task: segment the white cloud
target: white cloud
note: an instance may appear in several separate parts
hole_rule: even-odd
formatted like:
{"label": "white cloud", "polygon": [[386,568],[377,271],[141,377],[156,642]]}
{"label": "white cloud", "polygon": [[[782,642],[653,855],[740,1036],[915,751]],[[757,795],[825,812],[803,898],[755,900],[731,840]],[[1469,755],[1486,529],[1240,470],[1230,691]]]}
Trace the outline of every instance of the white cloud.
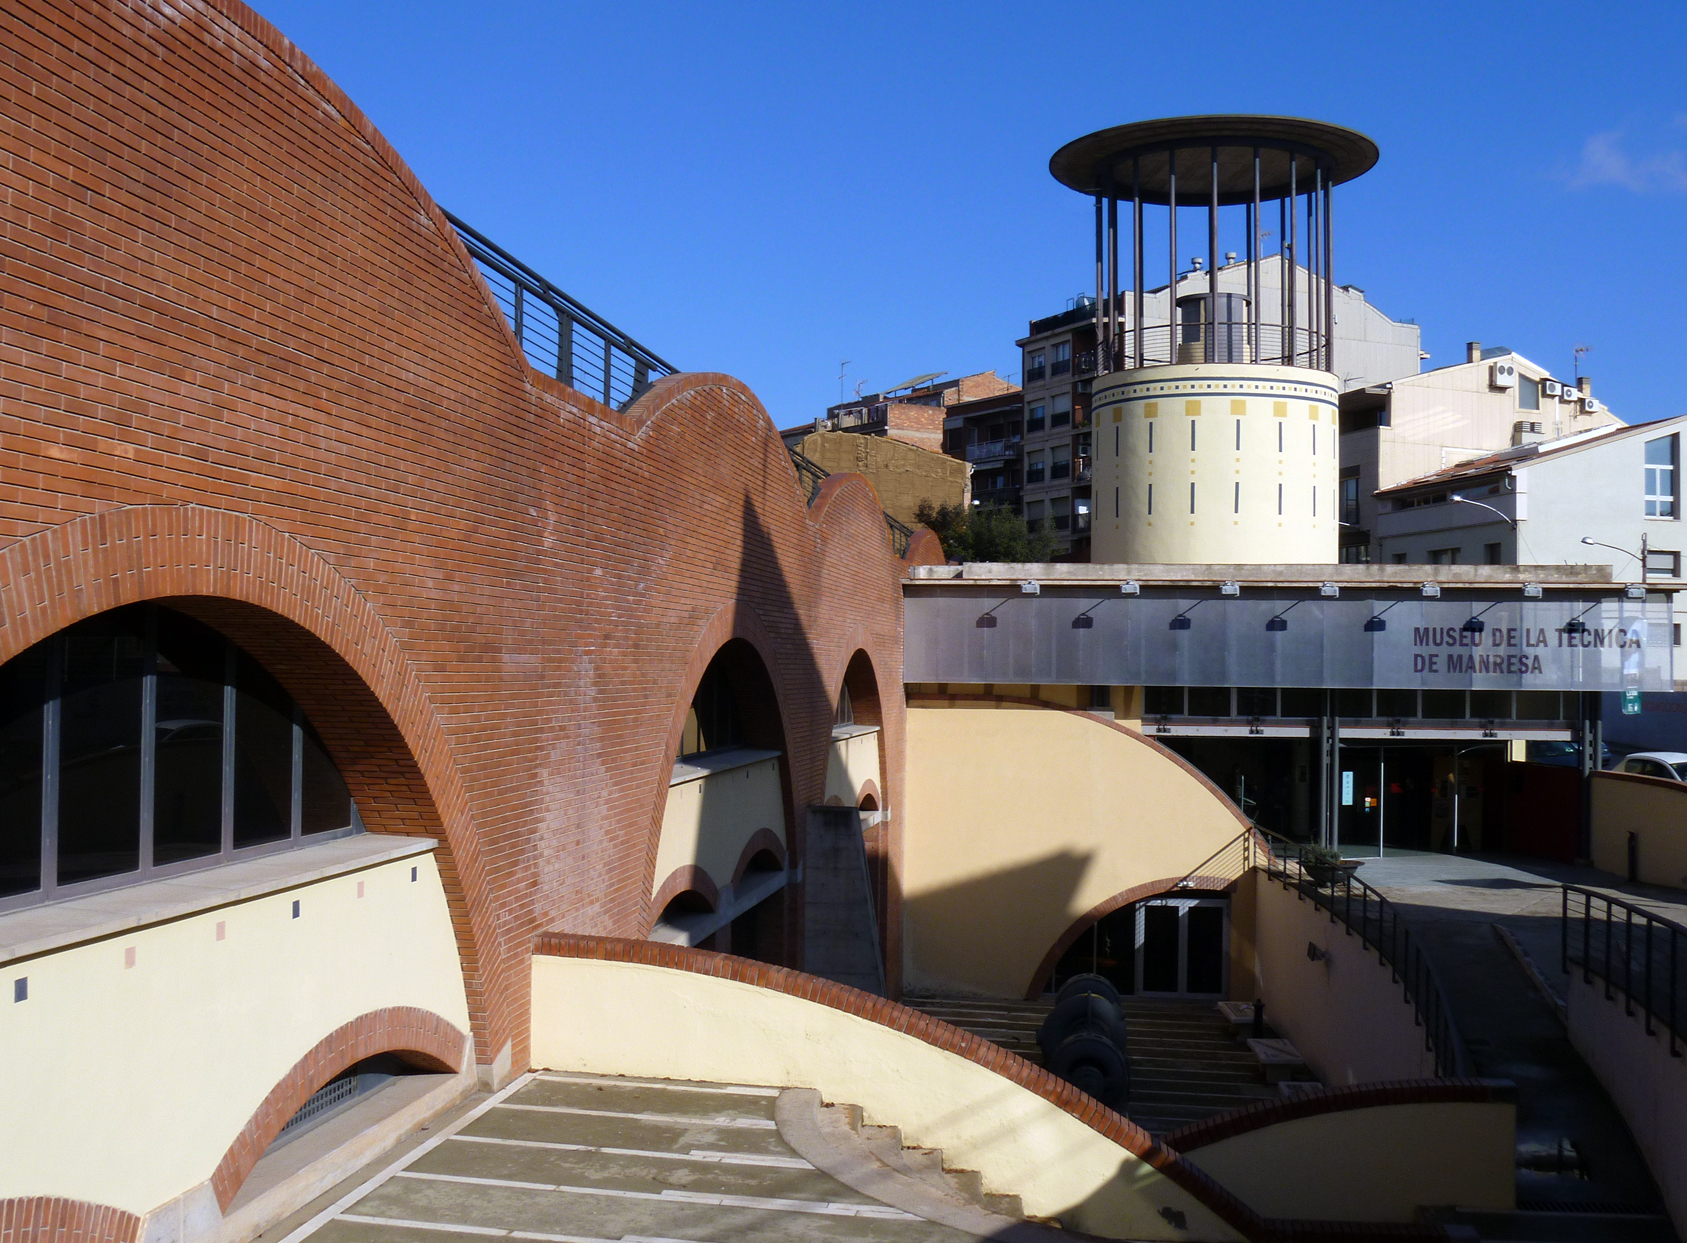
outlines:
{"label": "white cloud", "polygon": [[1592,135],[1584,145],[1579,166],[1569,180],[1569,186],[1575,190],[1604,185],[1614,185],[1636,193],[1660,192],[1687,192],[1687,157],[1679,150],[1671,150],[1640,158],[1629,155],[1622,145],[1623,133],[1619,130]]}

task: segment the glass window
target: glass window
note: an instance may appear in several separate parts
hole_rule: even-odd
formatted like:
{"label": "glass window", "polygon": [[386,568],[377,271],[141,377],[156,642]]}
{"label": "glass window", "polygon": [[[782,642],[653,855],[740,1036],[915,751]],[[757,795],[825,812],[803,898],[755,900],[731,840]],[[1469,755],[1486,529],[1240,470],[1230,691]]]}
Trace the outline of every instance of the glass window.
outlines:
{"label": "glass window", "polygon": [[1231,693],[1229,687],[1190,687],[1188,691],[1188,714],[1192,716],[1227,717],[1231,716]]}
{"label": "glass window", "polygon": [[291,836],[294,737],[291,702],[273,678],[248,656],[241,652],[235,660],[236,674],[233,843],[237,849]]}
{"label": "glass window", "polygon": [[155,744],[156,767],[153,807],[155,865],[163,865],[220,852],[223,844],[223,804],[225,661],[226,644],[212,630],[178,613],[160,611],[157,621]]}
{"label": "glass window", "polygon": [[1053,346],[1053,360],[1048,372],[1052,376],[1066,374],[1071,371],[1071,342],[1060,342]]}
{"label": "glass window", "polygon": [[1322,717],[1324,711],[1325,691],[1315,688],[1284,688],[1281,692],[1281,715],[1285,717],[1298,718]]}
{"label": "glass window", "polygon": [[1426,690],[1422,692],[1423,704],[1423,714],[1424,718],[1449,720],[1466,718],[1465,692],[1461,690]]}
{"label": "glass window", "polygon": [[1340,479],[1339,521],[1346,526],[1357,526],[1359,522],[1359,478],[1355,476]]}
{"label": "glass window", "polygon": [[1677,518],[1677,494],[1678,434],[1647,441],[1645,448],[1645,516]]}
{"label": "glass window", "polygon": [[1335,708],[1336,716],[1344,718],[1369,718],[1373,716],[1372,690],[1363,688],[1342,688],[1334,690]]}
{"label": "glass window", "polygon": [[1471,690],[1470,695],[1470,711],[1472,718],[1483,720],[1509,719],[1512,715],[1511,690]]}
{"label": "glass window", "polygon": [[1379,718],[1392,719],[1414,718],[1418,716],[1418,694],[1416,690],[1377,688],[1376,693],[1376,714]]}
{"label": "glass window", "polygon": [[91,618],[0,665],[0,899],[53,900],[64,886],[119,877],[146,878],[156,869],[232,856],[238,847],[297,840],[301,833],[360,828],[348,788],[310,725],[283,690],[257,662],[211,628],[161,605],[136,605]]}
{"label": "glass window", "polygon": [[44,714],[48,675],[49,644],[39,644],[0,667],[0,898],[38,890],[41,886]]}
{"label": "glass window", "polygon": [[1184,715],[1184,689],[1180,686],[1170,687],[1150,686],[1144,688],[1144,713],[1148,716]]}
{"label": "glass window", "polygon": [[1430,564],[1458,564],[1461,549],[1455,546],[1454,548],[1432,549],[1429,554]]}
{"label": "glass window", "polygon": [[1024,380],[1028,383],[1040,381],[1045,378],[1045,355],[1043,351],[1028,352]]}
{"label": "glass window", "polygon": [[1029,409],[1026,422],[1026,432],[1031,433],[1044,431],[1046,407],[1042,404],[1034,404]]}
{"label": "glass window", "polygon": [[1069,395],[1057,395],[1052,399],[1049,423],[1050,428],[1067,426],[1071,423],[1072,403]]}
{"label": "glass window", "polygon": [[1277,715],[1277,690],[1271,687],[1261,688],[1243,687],[1236,690],[1236,712],[1239,717],[1273,717]]}
{"label": "glass window", "polygon": [[57,882],[63,885],[135,871],[140,867],[142,742],[142,697],[146,660],[145,614],[140,608],[123,609],[79,624],[64,635],[61,651],[60,740],[57,822]]}
{"label": "glass window", "polygon": [[1519,410],[1536,411],[1540,410],[1540,381],[1523,376],[1519,376],[1517,390],[1517,406]]}
{"label": "glass window", "polygon": [[1518,690],[1516,694],[1516,718],[1522,720],[1561,720],[1560,697],[1558,691]]}

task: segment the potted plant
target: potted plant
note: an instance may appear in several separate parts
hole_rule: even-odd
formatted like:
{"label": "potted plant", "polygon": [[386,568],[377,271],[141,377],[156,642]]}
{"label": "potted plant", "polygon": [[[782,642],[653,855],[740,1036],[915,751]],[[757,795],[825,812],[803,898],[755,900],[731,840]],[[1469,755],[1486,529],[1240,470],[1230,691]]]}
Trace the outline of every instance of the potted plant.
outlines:
{"label": "potted plant", "polygon": [[1343,875],[1351,875],[1360,864],[1361,860],[1344,860],[1336,849],[1317,844],[1311,844],[1300,848],[1300,862],[1303,870],[1319,888],[1332,886]]}

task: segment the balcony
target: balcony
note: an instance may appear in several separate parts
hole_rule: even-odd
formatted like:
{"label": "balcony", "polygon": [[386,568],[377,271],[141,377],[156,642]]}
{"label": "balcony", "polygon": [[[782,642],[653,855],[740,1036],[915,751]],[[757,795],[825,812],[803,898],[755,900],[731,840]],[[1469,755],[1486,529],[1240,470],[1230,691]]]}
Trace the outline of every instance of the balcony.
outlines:
{"label": "balcony", "polygon": [[1072,471],[1072,463],[1068,460],[1058,460],[1050,463],[1049,479],[1058,480],[1070,478]]}
{"label": "balcony", "polygon": [[1001,439],[973,444],[966,446],[966,461],[974,463],[1013,457],[1017,455],[1022,438],[1018,434]]}
{"label": "balcony", "polygon": [[1091,514],[1087,512],[1081,512],[1072,516],[1071,532],[1075,535],[1087,534],[1090,530],[1091,524]]}
{"label": "balcony", "polygon": [[1070,532],[1072,525],[1072,516],[1068,514],[1057,514],[1052,517],[1051,524],[1054,530],[1060,532]]}
{"label": "balcony", "polygon": [[1034,484],[1039,485],[1045,482],[1043,463],[1031,463],[1027,468],[1025,476],[1025,484],[1030,485]]}
{"label": "balcony", "polygon": [[1068,374],[1072,371],[1072,360],[1069,358],[1065,359],[1057,359],[1050,366],[1050,377]]}
{"label": "balcony", "polygon": [[1080,459],[1079,464],[1073,478],[1074,483],[1091,483],[1093,474],[1093,464],[1087,459]]}
{"label": "balcony", "polygon": [[1027,369],[1024,376],[1024,383],[1028,384],[1043,381],[1046,374],[1045,367],[1041,366],[1035,366]]}

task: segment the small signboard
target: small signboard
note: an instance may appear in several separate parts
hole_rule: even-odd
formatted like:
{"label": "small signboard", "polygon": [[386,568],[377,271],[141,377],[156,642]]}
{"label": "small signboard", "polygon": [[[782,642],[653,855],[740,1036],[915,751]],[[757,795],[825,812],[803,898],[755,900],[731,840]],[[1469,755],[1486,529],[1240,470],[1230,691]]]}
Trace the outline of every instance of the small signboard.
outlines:
{"label": "small signboard", "polygon": [[1642,693],[1639,688],[1628,688],[1623,691],[1622,700],[1622,712],[1626,715],[1633,715],[1641,713],[1642,709],[1641,697]]}
{"label": "small signboard", "polygon": [[1354,801],[1354,773],[1350,771],[1343,771],[1341,775],[1341,806],[1352,806]]}

